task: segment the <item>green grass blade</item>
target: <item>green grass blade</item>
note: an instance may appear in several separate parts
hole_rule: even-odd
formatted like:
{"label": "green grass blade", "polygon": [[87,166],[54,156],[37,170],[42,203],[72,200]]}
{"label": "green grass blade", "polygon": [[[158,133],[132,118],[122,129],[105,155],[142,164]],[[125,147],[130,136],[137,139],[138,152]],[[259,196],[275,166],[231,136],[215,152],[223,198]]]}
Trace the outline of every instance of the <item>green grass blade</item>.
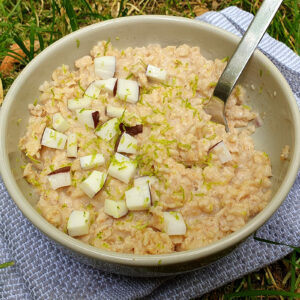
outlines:
{"label": "green grass blade", "polygon": [[5,268],[11,266],[13,266],[15,264],[14,261],[10,261],[2,264],[0,264],[0,269]]}
{"label": "green grass blade", "polygon": [[19,0],[10,12],[6,17],[7,17],[8,20],[14,13],[19,6],[21,2],[21,0]]}
{"label": "green grass blade", "polygon": [[189,0],[187,1],[187,5],[189,9],[191,16],[194,17],[196,16],[190,4]]}
{"label": "green grass blade", "polygon": [[30,54],[30,52],[29,51],[22,40],[15,34],[13,35],[13,39],[15,42],[17,44],[27,57],[29,60]]}
{"label": "green grass blade", "polygon": [[78,26],[77,18],[72,4],[71,0],[63,0],[63,6],[65,7],[68,18],[69,18],[72,31],[76,31],[79,27]]}
{"label": "green grass blade", "polygon": [[37,31],[38,41],[39,39],[40,50],[43,51],[45,47],[44,46],[44,41],[42,35],[38,32]]}
{"label": "green grass blade", "polygon": [[128,11],[129,10],[125,7],[123,10],[124,4],[124,0],[121,0],[120,2],[120,6],[118,14],[118,17],[122,16],[126,16]]}
{"label": "green grass blade", "polygon": [[87,8],[92,14],[93,12],[92,7],[90,5],[86,0],[81,0],[82,2]]}
{"label": "green grass blade", "polygon": [[[15,59],[21,63],[25,65],[29,62],[27,61],[19,54],[11,50],[9,50],[5,52],[4,51],[3,56],[7,56],[11,57]],[[2,53],[0,53],[1,57],[2,55]]]}
{"label": "green grass blade", "polygon": [[255,233],[253,238],[258,241],[267,243],[275,245],[286,246],[291,248],[297,252],[300,253],[300,248],[296,247],[292,245],[287,244],[273,241],[264,239],[262,238],[257,237]]}
{"label": "green grass blade", "polygon": [[30,28],[30,34],[29,38],[30,42],[30,47],[29,54],[30,52],[29,58],[31,61],[34,57],[34,49],[35,35],[36,31],[35,28],[36,28],[34,24],[32,24]]}
{"label": "green grass blade", "polygon": [[97,13],[84,13],[80,14],[80,19],[81,17],[83,21],[86,17],[91,17],[95,19],[105,20],[112,19],[112,16],[109,14],[105,16],[101,15]]}
{"label": "green grass blade", "polygon": [[295,268],[296,260],[296,251],[293,251],[291,259],[291,287],[290,292],[293,293],[295,292],[296,273],[296,266]]}
{"label": "green grass blade", "polygon": [[51,31],[50,35],[49,44],[52,44],[53,40],[54,29],[55,23],[55,0],[52,0],[51,4],[52,12],[52,16]]}
{"label": "green grass blade", "polygon": [[233,299],[239,297],[250,297],[269,296],[278,296],[300,298],[300,293],[296,293],[284,291],[272,290],[249,290],[247,291],[243,291],[224,295],[224,299]]}
{"label": "green grass blade", "polygon": [[282,259],[282,261],[286,262],[291,264],[297,268],[299,268],[300,270],[300,264],[294,263],[286,259]]}
{"label": "green grass blade", "polygon": [[5,56],[6,55],[10,54],[14,55],[20,59],[23,59],[24,58],[23,55],[13,50],[9,49],[8,50],[4,50],[3,52]]}

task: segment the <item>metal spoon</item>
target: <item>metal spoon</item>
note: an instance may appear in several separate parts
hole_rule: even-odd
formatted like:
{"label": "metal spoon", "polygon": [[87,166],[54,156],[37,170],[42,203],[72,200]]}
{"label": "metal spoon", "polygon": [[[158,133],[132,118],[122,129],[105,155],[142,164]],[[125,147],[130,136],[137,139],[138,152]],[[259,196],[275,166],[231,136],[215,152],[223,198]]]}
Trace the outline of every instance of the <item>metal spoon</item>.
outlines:
{"label": "metal spoon", "polygon": [[225,115],[225,110],[226,102],[232,91],[237,81],[265,32],[283,0],[264,0],[259,10],[247,30],[233,55],[229,61],[218,82],[214,90],[213,95],[208,103],[204,108],[206,112],[212,116],[212,121],[223,124],[228,133],[229,129]]}

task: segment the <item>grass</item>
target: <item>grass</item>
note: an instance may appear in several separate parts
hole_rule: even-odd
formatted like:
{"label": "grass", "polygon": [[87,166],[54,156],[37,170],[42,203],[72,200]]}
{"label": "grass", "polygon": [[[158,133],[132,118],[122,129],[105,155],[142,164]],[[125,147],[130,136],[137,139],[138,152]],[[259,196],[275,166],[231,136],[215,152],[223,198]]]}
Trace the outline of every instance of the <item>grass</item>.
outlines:
{"label": "grass", "polygon": [[[6,61],[10,67],[1,69],[0,74],[3,84],[4,94],[11,85],[13,81],[26,64],[38,53],[55,41],[69,33],[87,25],[113,18],[131,15],[154,14],[176,15],[193,18],[210,10],[220,10],[231,5],[235,5],[254,14],[256,13],[261,3],[259,0],[228,0],[222,1],[218,0],[192,0],[188,1],[170,0],[163,1],[157,0],[140,0],[136,1],[116,0],[100,0],[96,1],[86,0],[46,0],[42,1],[26,0],[0,0],[0,62]],[[269,266],[235,281],[198,299],[292,299],[300,298],[299,292],[300,276],[300,248],[293,248],[293,253],[284,259]],[[275,17],[268,30],[270,35],[284,43],[295,52],[300,54],[300,15],[299,10],[300,2],[296,0],[285,0]],[[13,262],[0,264],[0,268],[12,266]]]}

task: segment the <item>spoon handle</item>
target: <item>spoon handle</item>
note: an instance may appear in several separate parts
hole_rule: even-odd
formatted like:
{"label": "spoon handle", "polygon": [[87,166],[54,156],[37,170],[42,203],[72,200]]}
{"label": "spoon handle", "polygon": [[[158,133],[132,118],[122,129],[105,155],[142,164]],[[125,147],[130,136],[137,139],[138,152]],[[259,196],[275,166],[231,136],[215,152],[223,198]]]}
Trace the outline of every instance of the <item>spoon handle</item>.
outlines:
{"label": "spoon handle", "polygon": [[253,53],[268,27],[276,12],[281,4],[282,0],[264,0],[261,6],[256,15],[253,19],[248,29],[241,40],[235,52],[229,61],[218,82],[214,90],[213,95],[217,97],[226,103],[227,100],[239,77]]}

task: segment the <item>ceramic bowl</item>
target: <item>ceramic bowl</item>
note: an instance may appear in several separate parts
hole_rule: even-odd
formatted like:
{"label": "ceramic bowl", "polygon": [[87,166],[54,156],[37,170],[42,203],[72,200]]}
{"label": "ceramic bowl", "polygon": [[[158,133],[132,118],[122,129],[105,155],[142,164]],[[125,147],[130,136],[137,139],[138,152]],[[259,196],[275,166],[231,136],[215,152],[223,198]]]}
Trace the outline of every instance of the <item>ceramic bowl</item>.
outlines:
{"label": "ceramic bowl", "polygon": [[[300,154],[299,133],[300,129],[299,112],[295,99],[287,82],[270,60],[260,52],[256,51],[239,81],[246,88],[248,101],[256,112],[265,112],[264,124],[253,136],[256,148],[268,153],[272,162],[273,178],[272,199],[265,209],[238,231],[217,242],[205,247],[188,251],[163,255],[144,256],[116,253],[98,249],[72,238],[49,224],[34,208],[36,198],[32,196],[32,187],[23,179],[21,166],[25,162],[18,148],[18,140],[24,134],[29,116],[27,107],[39,94],[39,85],[50,78],[54,69],[64,63],[73,67],[76,59],[88,54],[97,41],[111,39],[113,46],[119,48],[142,46],[157,42],[162,46],[186,44],[193,46],[200,46],[201,52],[205,57],[211,59],[231,56],[239,42],[239,38],[218,28],[199,21],[176,17],[158,16],[137,16],[117,19],[103,22],[89,26],[70,34],[51,45],[28,64],[15,81],[8,92],[1,110],[0,127],[0,168],[3,180],[12,198],[26,217],[55,244],[69,254],[84,262],[106,271],[135,276],[159,276],[182,273],[199,268],[227,254],[269,219],[285,198],[295,179],[299,168]],[[281,161],[280,156],[282,149],[286,144],[290,146],[289,160]],[[79,39],[80,46],[76,47]]]}

